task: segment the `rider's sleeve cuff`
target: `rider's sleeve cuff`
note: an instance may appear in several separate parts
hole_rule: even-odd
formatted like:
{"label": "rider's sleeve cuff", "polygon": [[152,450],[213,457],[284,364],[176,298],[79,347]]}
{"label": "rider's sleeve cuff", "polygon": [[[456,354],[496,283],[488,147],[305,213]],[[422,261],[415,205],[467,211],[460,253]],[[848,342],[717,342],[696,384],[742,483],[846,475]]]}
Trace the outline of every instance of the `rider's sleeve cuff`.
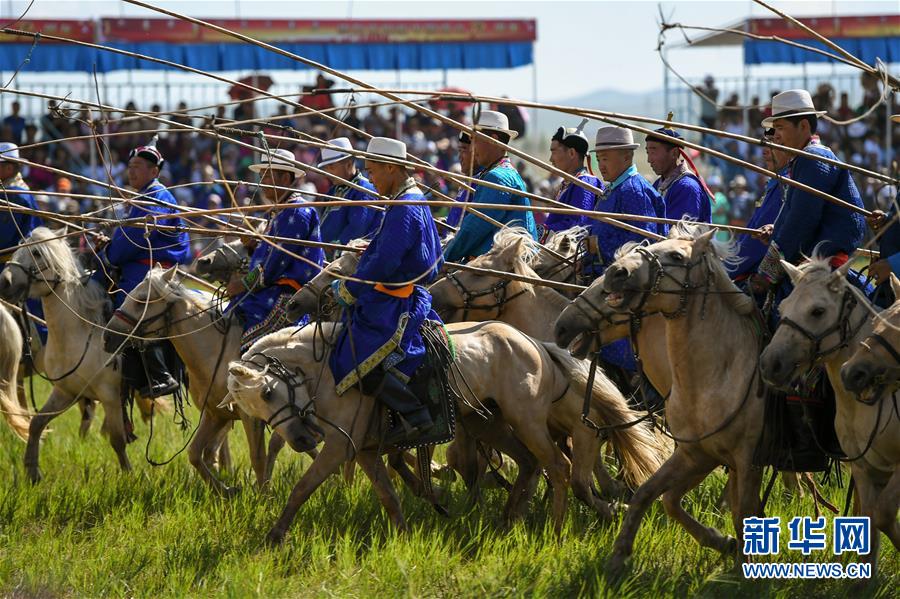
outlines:
{"label": "rider's sleeve cuff", "polygon": [[771,283],[774,284],[780,281],[785,274],[780,262],[784,258],[778,246],[773,240],[770,245],[766,254],[760,264],[758,269],[758,273]]}
{"label": "rider's sleeve cuff", "polygon": [[247,291],[252,291],[263,286],[263,280],[262,265],[259,265],[251,270],[240,280]]}
{"label": "rider's sleeve cuff", "polygon": [[346,286],[346,282],[343,280],[341,280],[337,287],[337,293],[341,301],[346,305],[352,305],[356,302],[356,298],[350,293]]}
{"label": "rider's sleeve cuff", "polygon": [[887,260],[891,267],[892,272],[897,276],[900,277],[900,253],[897,253],[888,257]]}

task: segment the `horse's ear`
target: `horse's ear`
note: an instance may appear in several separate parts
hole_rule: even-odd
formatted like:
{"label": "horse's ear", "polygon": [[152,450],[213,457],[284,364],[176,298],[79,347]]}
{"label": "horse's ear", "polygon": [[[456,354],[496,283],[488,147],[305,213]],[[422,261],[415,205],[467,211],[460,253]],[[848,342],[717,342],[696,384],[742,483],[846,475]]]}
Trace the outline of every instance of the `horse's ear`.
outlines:
{"label": "horse's ear", "polygon": [[[177,281],[177,266],[173,266],[163,272],[162,279],[168,283],[172,283]],[[159,264],[156,266],[160,266]]]}
{"label": "horse's ear", "polygon": [[716,229],[710,229],[710,230],[702,234],[693,241],[692,248],[692,255],[698,255],[706,252],[708,249],[716,233]]}
{"label": "horse's ear", "polygon": [[235,401],[234,397],[230,392],[225,395],[223,400],[216,406],[220,409],[224,409],[233,410],[233,405],[234,407]]}
{"label": "horse's ear", "polygon": [[59,229],[52,231],[55,237],[61,238],[65,237],[68,233],[68,225],[65,225]]}
{"label": "horse's ear", "polygon": [[803,275],[803,271],[799,268],[791,263],[785,260],[779,260],[782,267],[788,275],[792,283],[795,287],[799,282]]}
{"label": "horse's ear", "polygon": [[890,285],[893,292],[895,298],[900,299],[900,279],[892,272],[890,275]]}

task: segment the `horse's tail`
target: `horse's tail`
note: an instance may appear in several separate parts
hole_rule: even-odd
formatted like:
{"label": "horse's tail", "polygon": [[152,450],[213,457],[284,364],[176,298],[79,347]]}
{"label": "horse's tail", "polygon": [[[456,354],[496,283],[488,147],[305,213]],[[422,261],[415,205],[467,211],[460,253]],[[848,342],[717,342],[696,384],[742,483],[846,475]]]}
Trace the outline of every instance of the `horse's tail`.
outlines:
{"label": "horse's tail", "polygon": [[30,422],[32,416],[29,410],[21,405],[18,400],[17,376],[23,350],[23,337],[19,326],[6,307],[0,306],[0,336],[3,340],[0,344],[0,407],[7,422],[17,436],[24,440],[28,439]]}
{"label": "horse's tail", "polygon": [[[614,427],[609,429],[610,440],[620,455],[626,480],[631,486],[638,486],[648,479],[664,463],[666,453],[665,446],[652,429],[642,423],[630,426],[619,426],[639,419],[644,413],[631,409],[622,394],[601,369],[597,370],[593,385],[591,406],[599,415],[599,424]],[[589,376],[589,365],[586,361],[574,358],[565,350],[550,342],[542,342],[552,359],[566,374],[570,381],[570,388],[568,392],[583,398],[586,390]]]}

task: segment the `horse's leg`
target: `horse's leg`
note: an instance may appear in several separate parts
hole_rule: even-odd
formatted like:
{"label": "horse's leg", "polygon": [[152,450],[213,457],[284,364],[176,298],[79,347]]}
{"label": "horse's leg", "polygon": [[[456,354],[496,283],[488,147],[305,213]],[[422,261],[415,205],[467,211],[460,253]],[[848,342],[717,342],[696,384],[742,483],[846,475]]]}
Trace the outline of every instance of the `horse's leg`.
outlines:
{"label": "horse's leg", "polygon": [[267,454],[266,473],[265,477],[267,481],[271,481],[273,474],[276,461],[278,455],[285,445],[284,439],[278,433],[273,431],[270,437],[269,441]]}
{"label": "horse's leg", "polygon": [[346,441],[341,438],[334,437],[330,439],[326,438],[326,442],[316,458],[294,487],[287,502],[280,516],[268,534],[266,540],[269,545],[281,544],[298,510],[323,481],[329,476],[337,471],[347,459],[349,449]]}
{"label": "horse's leg", "polygon": [[[622,526],[613,546],[613,551],[607,564],[607,571],[613,575],[619,574],[633,551],[634,541],[645,513],[652,503],[662,494],[682,486],[686,487],[699,477],[700,471],[682,446],[676,446],[675,450],[666,462],[643,484],[637,489],[630,502]],[[680,506],[680,501],[672,501],[675,497],[674,492],[669,504]],[[677,509],[672,512],[676,518],[680,513]],[[708,474],[714,467],[709,467],[704,472]],[[683,491],[678,499],[684,495]]]}
{"label": "horse's leg", "polygon": [[25,468],[31,482],[36,483],[40,481],[42,476],[39,466],[39,454],[41,437],[44,430],[51,420],[70,407],[76,400],[54,386],[48,399],[37,414],[32,419],[29,426],[29,435],[24,458]]}
{"label": "horse's leg", "polygon": [[885,486],[878,495],[873,514],[874,518],[872,523],[876,530],[880,530],[886,534],[896,549],[900,551],[900,525],[897,520],[898,505],[900,505],[900,468],[897,467]]}
{"label": "horse's leg", "polygon": [[[862,562],[870,564],[871,570],[871,580],[875,580],[878,554],[880,545],[880,537],[876,521],[876,509],[878,497],[877,488],[867,469],[858,462],[851,462],[851,470],[856,489],[859,502],[859,515],[870,517],[872,524],[875,525],[875,530],[871,531],[869,554],[862,557]],[[896,514],[891,517],[896,518]]]}
{"label": "horse's leg", "polygon": [[[715,468],[716,464],[708,464],[704,466],[696,465],[679,473],[679,478],[667,491],[662,494],[662,504],[668,516],[679,523],[701,546],[712,548],[720,552],[725,553],[733,549],[734,538],[724,535],[716,529],[704,526],[685,510],[682,503],[683,498],[686,493],[700,484]],[[732,470],[729,474],[729,482],[724,489],[728,495],[728,502],[734,509],[737,504],[738,485]]]}
{"label": "horse's leg", "polygon": [[[839,514],[839,509],[833,504],[823,495],[821,493],[817,486],[812,473],[802,473],[801,480],[804,487],[805,485],[812,495],[813,495],[817,511],[816,514],[817,520],[819,516],[819,504],[835,514]],[[800,495],[803,496],[802,489]]]}
{"label": "horse's leg", "polygon": [[102,431],[106,433],[119,461],[120,468],[124,471],[130,471],[132,467],[126,453],[127,439],[122,403],[117,390],[113,389],[103,394],[107,400],[103,402],[104,416]]}
{"label": "horse's leg", "polygon": [[245,432],[249,449],[249,456],[252,468],[256,476],[257,484],[261,488],[267,481],[268,466],[266,458],[266,451],[265,428],[263,421],[241,412],[241,419]]}
{"label": "horse's leg", "polygon": [[[375,451],[362,451],[357,454],[357,462],[370,480],[391,521],[398,530],[405,531],[406,525],[399,500],[381,457]],[[403,459],[402,454],[395,454],[399,456],[399,460],[402,464]],[[403,463],[403,469],[408,471],[408,467]]]}
{"label": "horse's leg", "polygon": [[735,552],[736,567],[747,558],[741,549],[743,545],[743,523],[745,518],[758,516],[761,508],[760,489],[762,481],[762,468],[753,467],[749,458],[735,468],[732,473],[736,480],[735,500],[732,506],[732,520],[735,531],[736,544],[734,548]]}
{"label": "horse's leg", "polygon": [[553,440],[545,423],[536,421],[525,415],[516,413],[509,416],[509,420],[516,435],[534,455],[545,470],[553,488],[553,503],[552,512],[556,534],[561,535],[567,504],[570,473],[570,464]]}
{"label": "horse's leg", "polygon": [[798,495],[801,499],[804,495],[803,488],[801,482],[809,488],[807,477],[809,473],[801,473],[785,471],[781,471],[781,482],[788,494],[793,495]]}
{"label": "horse's leg", "polygon": [[81,439],[85,438],[89,431],[95,414],[95,405],[92,399],[82,398],[79,402],[79,406],[81,414],[79,429],[79,435]]}
{"label": "horse's leg", "polygon": [[607,469],[604,457],[602,454],[597,457],[596,463],[593,469],[593,474],[596,479],[599,490],[608,498],[625,498],[629,493],[628,485],[610,475]]}
{"label": "horse's leg", "polygon": [[217,450],[217,460],[220,472],[233,472],[233,461],[230,449],[229,437],[228,433],[230,432],[228,427],[225,427],[220,435],[220,439]]}
{"label": "horse's leg", "polygon": [[600,459],[600,443],[594,432],[586,427],[579,427],[572,433],[572,471],[571,484],[575,496],[597,512],[601,519],[608,521],[612,520],[614,515],[610,504],[595,496],[591,487],[593,472]]}
{"label": "horse's leg", "polygon": [[205,458],[208,449],[220,433],[222,429],[226,427],[228,421],[213,415],[205,409],[201,415],[193,440],[188,449],[188,457],[190,462],[198,472],[203,480],[219,493],[225,495],[233,494],[237,489],[228,487],[217,478],[209,468]]}

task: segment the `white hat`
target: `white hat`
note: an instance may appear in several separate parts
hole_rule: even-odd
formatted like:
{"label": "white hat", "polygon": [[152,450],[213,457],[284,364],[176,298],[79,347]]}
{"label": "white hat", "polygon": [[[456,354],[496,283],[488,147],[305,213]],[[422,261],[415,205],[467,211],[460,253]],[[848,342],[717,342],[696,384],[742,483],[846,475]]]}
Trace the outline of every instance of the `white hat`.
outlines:
{"label": "white hat", "polygon": [[269,170],[282,170],[294,173],[298,177],[304,176],[306,172],[296,166],[296,159],[293,153],[286,149],[275,149],[269,154],[264,154],[263,162],[250,165],[249,168],[253,173],[260,173]]}
{"label": "white hat", "polygon": [[367,157],[367,161],[379,162],[398,163],[402,164],[407,158],[406,143],[395,139],[383,137],[372,137],[368,144],[366,153],[376,155],[379,157]]}
{"label": "white hat", "polygon": [[598,129],[595,142],[595,151],[600,151],[616,149],[623,149],[627,150],[639,148],[639,144],[634,142],[632,130],[615,126],[606,126]]}
{"label": "white hat", "polygon": [[19,149],[16,144],[9,142],[0,142],[0,162],[11,161],[6,159],[9,158],[17,160],[20,158]]}
{"label": "white hat", "polygon": [[770,117],[765,118],[762,122],[763,128],[769,128],[773,126],[775,120],[788,117],[807,115],[812,115],[819,116],[824,115],[827,111],[817,111],[813,103],[811,96],[807,90],[800,89],[782,92],[773,97],[771,107],[772,113]]}
{"label": "white hat", "polygon": [[897,115],[893,115],[890,117],[892,121],[896,123],[900,123],[900,114],[895,114]]}
{"label": "white hat", "polygon": [[[339,150],[333,147],[323,147],[321,151],[321,159],[318,164],[318,168],[341,161],[353,156],[345,151]],[[328,146],[335,146],[347,150],[353,150],[351,142],[348,137],[340,137],[328,141]]]}
{"label": "white hat", "polygon": [[518,132],[510,129],[508,118],[505,114],[497,111],[483,110],[478,117],[478,122],[474,125],[474,129],[480,131],[494,131],[507,134],[510,138],[510,140],[514,139],[518,136]]}

